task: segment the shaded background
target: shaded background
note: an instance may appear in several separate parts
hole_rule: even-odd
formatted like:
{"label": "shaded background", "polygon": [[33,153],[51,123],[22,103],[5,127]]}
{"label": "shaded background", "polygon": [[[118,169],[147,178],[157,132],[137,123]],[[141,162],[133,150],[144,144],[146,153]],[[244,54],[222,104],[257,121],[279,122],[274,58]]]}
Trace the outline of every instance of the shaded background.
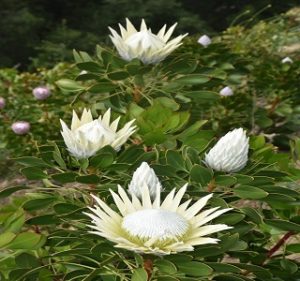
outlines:
{"label": "shaded background", "polygon": [[124,23],[124,17],[130,18],[135,24],[139,24],[141,18],[145,18],[155,32],[165,23],[171,24],[177,21],[179,24],[176,32],[189,32],[189,34],[196,34],[207,33],[211,35],[225,29],[232,24],[253,24],[261,19],[271,17],[281,13],[298,4],[299,0],[284,1],[280,0],[271,1],[261,0],[214,0],[208,1],[182,0],[73,0],[0,0],[0,67],[17,67],[22,70],[39,66],[51,66],[59,61],[67,61],[72,60],[72,48],[88,51],[92,51],[97,43],[108,43],[108,24],[116,28],[118,22]]}

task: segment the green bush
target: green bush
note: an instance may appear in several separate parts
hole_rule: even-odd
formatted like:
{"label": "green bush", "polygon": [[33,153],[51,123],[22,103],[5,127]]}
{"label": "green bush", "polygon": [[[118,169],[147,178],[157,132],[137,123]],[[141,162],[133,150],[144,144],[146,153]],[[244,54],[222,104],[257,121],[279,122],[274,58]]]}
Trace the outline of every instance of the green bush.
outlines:
{"label": "green bush", "polygon": [[[123,60],[113,48],[98,46],[94,55],[74,50],[76,67],[60,65],[49,71],[44,70],[39,74],[20,74],[6,70],[1,74],[5,77],[2,87],[7,91],[8,103],[3,112],[13,119],[19,116],[28,117],[28,121],[38,123],[45,114],[45,105],[49,108],[48,115],[31,132],[36,144],[34,153],[28,139],[8,133],[8,127],[2,126],[3,147],[13,155],[23,155],[15,160],[28,180],[25,184],[7,187],[0,191],[0,197],[6,201],[0,208],[0,257],[1,279],[10,281],[25,280],[72,280],[109,281],[113,280],[154,281],[198,280],[233,281],[299,280],[299,233],[300,171],[299,166],[300,144],[295,127],[289,127],[289,145],[274,146],[271,135],[281,128],[285,139],[287,130],[278,120],[286,111],[280,111],[281,100],[271,111],[268,103],[275,97],[281,98],[283,89],[293,109],[297,103],[296,76],[299,71],[299,62],[286,65],[275,59],[256,61],[251,60],[251,55],[238,53],[228,41],[224,43],[217,38],[205,49],[193,37],[184,39],[184,44],[158,64],[143,64],[139,59]],[[164,230],[160,236],[139,236],[125,228],[125,218],[140,211],[149,215],[139,221],[143,228],[134,221],[130,221],[139,232]],[[41,84],[41,80],[50,85],[53,95],[44,102],[33,100],[32,88]],[[92,111],[85,110],[80,121],[74,113],[71,130],[62,125],[63,137],[60,136],[59,117],[69,126],[73,107],[79,116],[85,107]],[[210,234],[213,228],[218,231],[211,235],[212,240],[202,240],[203,244],[187,248],[188,241],[199,242],[200,235]],[[229,85],[233,90],[233,96],[222,96],[219,91]],[[97,218],[87,216],[98,201]],[[241,127],[246,129],[249,141],[242,128],[217,141],[229,131]],[[206,217],[218,210],[229,209],[206,221]],[[197,201],[207,195],[212,196],[208,204],[212,210],[207,209],[205,200]],[[119,117],[122,133],[116,131],[117,123],[109,123]],[[153,216],[152,208],[159,213],[163,211],[166,217]],[[159,193],[164,201],[162,207],[157,207]],[[90,225],[96,225],[97,233],[90,233]],[[207,224],[198,232],[193,232],[198,225]],[[141,168],[145,161],[154,169]],[[181,195],[186,203],[178,208]],[[269,83],[263,83],[261,75],[269,78]],[[143,195],[139,200],[134,187]],[[177,234],[170,233],[175,223]],[[109,107],[113,118],[108,121]],[[148,50],[146,56],[157,56]],[[157,199],[151,201],[148,191]],[[187,190],[179,189],[187,183]],[[285,117],[291,122],[292,115]],[[205,211],[199,214],[202,205]],[[278,81],[285,74],[284,81]]]}

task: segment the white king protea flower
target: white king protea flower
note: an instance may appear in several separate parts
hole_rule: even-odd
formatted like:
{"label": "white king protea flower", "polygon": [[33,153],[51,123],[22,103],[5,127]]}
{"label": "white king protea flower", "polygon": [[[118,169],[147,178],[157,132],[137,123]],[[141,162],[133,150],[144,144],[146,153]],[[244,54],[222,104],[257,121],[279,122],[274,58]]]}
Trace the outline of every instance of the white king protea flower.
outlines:
{"label": "white king protea flower", "polygon": [[206,35],[202,35],[198,40],[197,42],[200,44],[204,47],[206,47],[211,44],[211,41],[210,37]]}
{"label": "white king protea flower", "polygon": [[155,199],[151,201],[151,198],[148,187],[144,184],[141,201],[133,193],[131,201],[123,188],[119,185],[118,194],[111,191],[114,201],[119,211],[117,212],[110,208],[106,203],[96,196],[92,195],[96,202],[94,208],[88,207],[92,213],[87,214],[92,220],[92,225],[88,226],[94,230],[90,232],[116,243],[116,247],[142,253],[161,255],[166,255],[184,251],[193,251],[195,245],[212,244],[216,244],[219,239],[207,237],[207,235],[232,228],[224,224],[216,224],[204,225],[229,210],[231,209],[226,209],[218,210],[219,207],[208,209],[201,211],[212,196],[212,193],[200,199],[189,207],[191,199],[180,205],[180,203],[188,185],[184,186],[176,193],[174,188],[161,203],[159,188],[156,193]]}
{"label": "white king protea flower", "polygon": [[170,41],[169,40],[177,24],[175,24],[169,28],[169,29],[166,33],[166,26],[165,24],[157,34],[157,35],[152,33],[151,29],[148,29],[144,20],[142,20],[141,24],[140,31],[137,31],[130,21],[126,18],[126,29],[120,24],[119,24],[121,36],[113,29],[109,27],[112,34],[110,37],[117,50],[119,54],[124,60],[129,61],[135,58],[139,59],[145,64],[155,64],[161,61],[166,57],[173,51],[182,44],[181,41],[187,34],[178,36]]}
{"label": "white king protea flower", "polygon": [[142,198],[142,190],[144,185],[148,186],[151,198],[154,198],[156,194],[157,190],[161,193],[161,184],[153,169],[145,162],[143,162],[136,170],[134,173],[131,181],[128,188],[129,193],[134,195],[139,198]]}
{"label": "white king protea flower", "polygon": [[97,119],[93,120],[91,111],[84,109],[80,120],[74,110],[71,126],[70,130],[63,120],[61,120],[62,129],[61,133],[68,149],[72,155],[79,159],[87,158],[95,154],[98,150],[107,145],[111,145],[114,149],[118,150],[135,131],[136,126],[131,126],[135,120],[126,123],[124,127],[117,132],[118,123],[121,117],[119,117],[110,124],[111,109],[108,109],[105,114]]}
{"label": "white king protea flower", "polygon": [[248,160],[249,140],[250,139],[246,136],[246,132],[241,128],[239,128],[229,132],[219,140],[213,148],[205,156],[205,161],[208,166],[217,171],[229,172],[236,172],[244,168]]}

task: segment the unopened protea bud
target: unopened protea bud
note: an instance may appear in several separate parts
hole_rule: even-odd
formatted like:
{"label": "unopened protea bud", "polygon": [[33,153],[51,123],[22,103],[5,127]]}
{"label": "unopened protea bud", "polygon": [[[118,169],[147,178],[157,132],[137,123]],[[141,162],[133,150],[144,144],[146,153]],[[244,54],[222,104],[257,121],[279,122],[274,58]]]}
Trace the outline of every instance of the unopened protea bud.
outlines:
{"label": "unopened protea bud", "polygon": [[48,98],[51,94],[51,93],[48,87],[44,86],[41,86],[37,87],[33,89],[33,93],[34,97],[38,100],[44,100]]}
{"label": "unopened protea bud", "polygon": [[0,109],[3,109],[5,107],[6,103],[5,99],[2,97],[0,97]]}
{"label": "unopened protea bud", "polygon": [[241,128],[239,128],[229,132],[219,140],[213,148],[205,156],[205,161],[206,165],[213,169],[217,171],[229,172],[235,172],[239,171],[245,167],[248,160],[249,140],[246,135],[246,132]]}
{"label": "unopened protea bud", "polygon": [[228,86],[225,87],[219,92],[221,96],[232,96],[233,94],[233,90]]}
{"label": "unopened protea bud", "polygon": [[281,60],[281,61],[283,64],[287,63],[291,63],[289,64],[293,63],[293,61],[290,57],[286,57]]}
{"label": "unopened protea bud", "polygon": [[139,198],[142,198],[142,191],[145,185],[146,186],[147,186],[149,190],[150,195],[153,199],[156,195],[156,193],[161,191],[161,184],[153,169],[145,162],[143,162],[136,170],[133,175],[132,179],[129,185],[128,190],[129,192]]}
{"label": "unopened protea bud", "polygon": [[30,124],[28,122],[24,121],[18,121],[14,123],[13,123],[11,127],[14,133],[18,135],[23,135],[28,133],[30,129]]}
{"label": "unopened protea bud", "polygon": [[206,47],[211,44],[211,40],[210,37],[209,37],[206,35],[202,35],[198,40],[197,42],[203,46]]}

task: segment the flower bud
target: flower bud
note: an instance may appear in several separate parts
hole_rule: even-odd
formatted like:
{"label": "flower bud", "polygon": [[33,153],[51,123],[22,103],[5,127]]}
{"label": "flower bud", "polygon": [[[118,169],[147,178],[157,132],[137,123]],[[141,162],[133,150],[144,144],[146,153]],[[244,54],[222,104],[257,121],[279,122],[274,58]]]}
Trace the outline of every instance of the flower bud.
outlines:
{"label": "flower bud", "polygon": [[24,121],[16,121],[18,122],[14,122],[11,127],[14,133],[18,135],[23,135],[28,133],[30,129],[30,124],[28,122]]}
{"label": "flower bud", "polygon": [[281,61],[283,64],[287,63],[291,63],[289,64],[293,63],[293,61],[290,57],[286,57],[281,60]]}
{"label": "flower bud", "polygon": [[198,40],[197,42],[203,46],[206,47],[211,44],[211,40],[210,37],[209,37],[206,35],[202,35]]}
{"label": "flower bud", "polygon": [[5,99],[2,97],[0,97],[0,109],[3,109],[5,107],[6,103]]}
{"label": "flower bud", "polygon": [[213,169],[217,171],[229,172],[235,172],[239,171],[245,167],[248,161],[249,139],[246,135],[246,131],[240,128],[229,132],[219,140],[213,148],[205,156],[205,161],[206,165]]}
{"label": "flower bud", "polygon": [[225,87],[219,92],[221,96],[232,96],[234,94],[232,89],[228,86]]}
{"label": "flower bud", "polygon": [[151,197],[153,198],[155,197],[157,192],[161,192],[161,184],[153,169],[145,162],[143,162],[136,170],[133,175],[132,179],[129,185],[128,190],[130,194],[134,194],[137,198],[142,198],[142,191],[145,185],[146,185],[149,191]]}
{"label": "flower bud", "polygon": [[44,86],[41,86],[37,87],[33,89],[33,93],[34,97],[38,100],[44,100],[48,98],[51,94],[51,93],[48,87]]}

